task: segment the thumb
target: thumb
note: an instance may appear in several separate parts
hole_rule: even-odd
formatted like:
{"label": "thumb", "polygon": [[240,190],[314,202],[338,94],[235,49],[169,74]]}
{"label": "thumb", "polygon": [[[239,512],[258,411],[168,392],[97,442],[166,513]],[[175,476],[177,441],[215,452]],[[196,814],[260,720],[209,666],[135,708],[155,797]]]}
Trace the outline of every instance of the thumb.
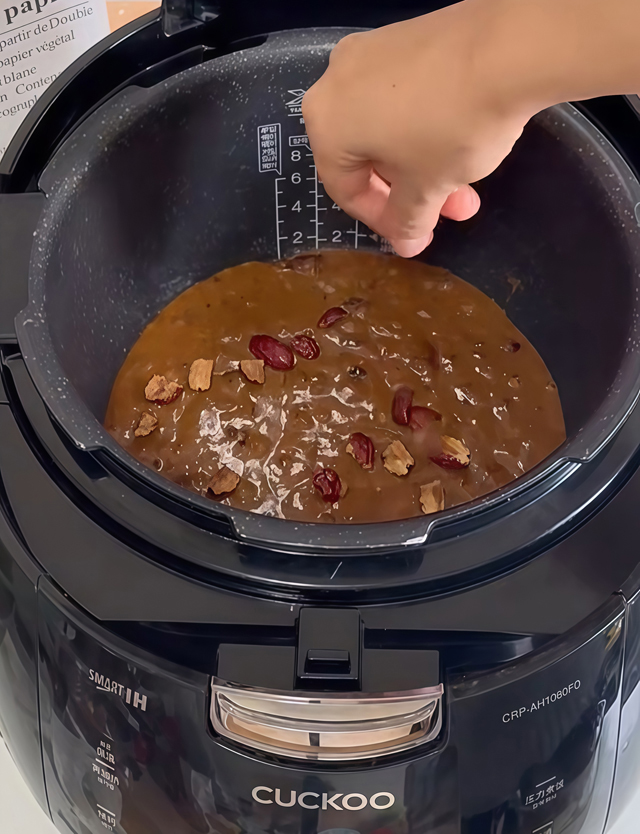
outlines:
{"label": "thumb", "polygon": [[[476,191],[469,185],[463,185],[451,193],[444,201],[439,212],[442,216],[459,221],[466,220],[476,214],[480,206],[480,198]],[[403,257],[412,257],[418,254],[432,242],[434,234],[432,230],[428,235],[415,239],[389,239],[396,252]],[[391,192],[393,196],[393,187]]]}
{"label": "thumb", "polygon": [[440,213],[447,218],[459,221],[467,220],[477,213],[480,206],[480,198],[477,192],[469,185],[463,185],[451,193],[447,198]]}

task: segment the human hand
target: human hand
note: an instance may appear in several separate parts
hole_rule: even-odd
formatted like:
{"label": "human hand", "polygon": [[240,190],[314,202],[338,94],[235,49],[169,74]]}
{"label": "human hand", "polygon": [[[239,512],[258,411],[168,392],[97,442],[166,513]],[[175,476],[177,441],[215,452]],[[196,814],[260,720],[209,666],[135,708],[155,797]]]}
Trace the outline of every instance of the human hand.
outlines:
{"label": "human hand", "polygon": [[477,213],[481,200],[470,184],[490,174],[506,156],[537,108],[509,95],[500,75],[502,67],[485,52],[500,0],[468,0],[416,19],[345,37],[333,50],[327,71],[303,98],[303,112],[320,179],[329,195],[344,210],[389,240],[398,254],[409,258],[423,250],[431,241],[439,215],[462,221]]}

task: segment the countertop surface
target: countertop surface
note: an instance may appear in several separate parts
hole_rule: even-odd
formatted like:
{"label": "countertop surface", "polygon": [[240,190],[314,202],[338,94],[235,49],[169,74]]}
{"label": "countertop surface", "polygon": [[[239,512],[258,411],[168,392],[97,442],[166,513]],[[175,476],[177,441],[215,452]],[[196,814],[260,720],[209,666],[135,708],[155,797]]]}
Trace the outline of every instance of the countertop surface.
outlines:
{"label": "countertop surface", "polygon": [[[20,776],[4,744],[0,738],[0,834],[60,834],[41,810]],[[640,786],[635,800],[626,810],[621,818],[607,830],[607,834],[637,834],[640,830]]]}

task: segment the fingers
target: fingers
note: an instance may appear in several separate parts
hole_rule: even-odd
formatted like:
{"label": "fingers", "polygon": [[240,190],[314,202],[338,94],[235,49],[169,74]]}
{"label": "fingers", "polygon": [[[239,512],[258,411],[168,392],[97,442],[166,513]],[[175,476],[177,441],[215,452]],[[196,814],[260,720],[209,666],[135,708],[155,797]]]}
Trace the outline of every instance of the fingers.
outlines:
{"label": "fingers", "polygon": [[406,258],[414,257],[422,252],[432,242],[434,235],[433,230],[429,235],[413,240],[409,240],[391,239],[389,240],[395,252],[400,256]]}
{"label": "fingers", "polygon": [[[480,198],[476,191],[469,185],[464,185],[457,189],[448,196],[440,209],[439,214],[450,219],[461,221],[469,219],[476,214],[480,206]],[[432,229],[430,233],[415,239],[400,239],[388,238],[394,249],[401,257],[413,257],[420,253],[432,242],[435,233]]]}
{"label": "fingers", "polygon": [[440,195],[432,201],[425,200],[413,186],[405,187],[396,182],[391,186],[375,171],[369,162],[347,171],[343,169],[335,171],[320,163],[318,167],[318,173],[327,192],[336,203],[352,216],[363,222],[383,237],[395,242],[412,241],[411,250],[419,244],[418,252],[428,244],[431,233],[439,217],[439,210],[447,195]]}
{"label": "fingers", "polygon": [[438,221],[441,209],[447,197],[446,193],[421,188],[419,184],[412,180],[397,179],[392,182],[388,200],[378,221],[377,230],[390,241],[423,241],[431,235]]}
{"label": "fingers", "polygon": [[318,168],[318,176],[331,199],[350,215],[375,229],[374,220],[382,214],[389,198],[390,187],[373,169],[370,163],[354,165],[352,168],[335,170],[330,166],[317,162]]}
{"label": "fingers", "polygon": [[441,210],[441,215],[450,219],[461,221],[469,219],[476,214],[480,206],[480,198],[476,191],[469,185],[464,185],[457,189],[448,196]]}
{"label": "fingers", "polygon": [[397,254],[403,257],[413,257],[423,251],[433,240],[433,233],[440,215],[459,221],[469,219],[479,210],[480,198],[472,186],[464,185],[449,194],[441,192],[424,193],[414,182],[395,181],[390,185],[375,171],[370,163],[354,164],[351,169],[337,169],[325,165],[319,168],[318,173],[328,194],[346,212],[389,240]]}

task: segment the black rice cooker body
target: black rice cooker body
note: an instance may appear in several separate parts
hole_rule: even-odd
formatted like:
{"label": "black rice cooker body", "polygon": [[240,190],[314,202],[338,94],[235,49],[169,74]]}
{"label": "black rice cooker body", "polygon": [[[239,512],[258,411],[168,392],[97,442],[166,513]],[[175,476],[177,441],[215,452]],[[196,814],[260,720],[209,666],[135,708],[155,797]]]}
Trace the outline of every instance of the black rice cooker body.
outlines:
{"label": "black rice cooker body", "polygon": [[[463,227],[444,225],[429,256],[493,294],[544,355],[562,390],[570,439],[565,449],[519,484],[438,521],[322,530],[213,508],[139,467],[99,432],[99,422],[119,359],[149,317],[185,286],[234,261],[277,255],[273,213],[279,178],[294,174],[292,152],[304,146],[295,92],[319,73],[336,32],[261,33],[308,26],[371,26],[404,15],[384,4],[300,7],[236,4],[210,13],[177,8],[168,37],[152,14],[107,38],[56,81],[32,111],[0,165],[0,333],[2,337],[0,577],[0,728],[23,774],[61,831],[144,831],[271,830],[443,831],[470,834],[541,834],[603,831],[612,794],[614,815],[627,801],[640,742],[631,731],[638,711],[639,626],[637,565],[640,413],[637,408],[637,180],[589,121],[607,126],[631,165],[639,128],[634,114],[622,99],[590,103],[580,112],[568,106],[542,116],[528,129],[513,157],[483,185],[483,214]],[[244,686],[295,690],[301,609],[356,610],[363,657],[356,688],[367,678],[380,692],[424,686],[426,656],[438,653],[438,680],[444,684],[443,728],[437,739],[417,752],[355,764],[296,763],[220,739],[209,721],[211,675]],[[238,193],[236,208],[210,228],[206,196],[233,198],[201,175],[205,157]],[[260,129],[280,123],[280,171],[259,156]],[[379,811],[370,799],[378,793],[393,794],[394,804]],[[179,199],[183,183],[201,183],[201,193]],[[164,205],[157,171],[173,186]],[[235,157],[228,139],[247,127]],[[243,645],[230,666],[222,647]],[[327,797],[356,796],[336,811]],[[281,82],[266,90],[275,67]]]}

